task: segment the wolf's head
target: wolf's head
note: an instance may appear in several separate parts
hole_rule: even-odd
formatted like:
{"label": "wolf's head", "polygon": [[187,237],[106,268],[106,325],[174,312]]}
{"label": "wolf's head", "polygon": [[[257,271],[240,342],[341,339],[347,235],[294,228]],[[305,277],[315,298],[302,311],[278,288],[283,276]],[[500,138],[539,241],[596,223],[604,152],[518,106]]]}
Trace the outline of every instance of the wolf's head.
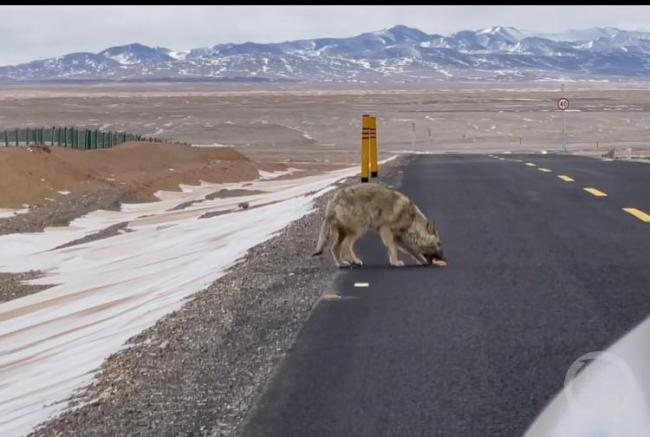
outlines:
{"label": "wolf's head", "polygon": [[425,258],[428,264],[437,264],[446,263],[446,259],[442,247],[442,245],[438,231],[434,223],[425,217],[416,207],[416,213],[413,221],[411,225],[407,230],[403,238],[405,244],[409,246],[413,252],[420,254]]}

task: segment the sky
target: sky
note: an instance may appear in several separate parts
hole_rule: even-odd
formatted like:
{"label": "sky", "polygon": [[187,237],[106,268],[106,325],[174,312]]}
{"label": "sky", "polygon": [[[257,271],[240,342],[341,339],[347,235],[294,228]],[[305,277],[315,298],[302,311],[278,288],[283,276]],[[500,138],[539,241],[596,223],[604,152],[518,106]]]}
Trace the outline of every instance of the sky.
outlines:
{"label": "sky", "polygon": [[386,28],[399,24],[415,27],[427,33],[447,34],[462,30],[476,30],[499,25],[510,26],[537,32],[549,33],[600,26],[611,26],[629,30],[650,30],[650,6],[465,6],[0,6],[0,65],[10,65],[80,51],[98,52],[108,47],[136,42],[178,50],[210,46],[220,43],[273,42],[320,37],[345,37]]}

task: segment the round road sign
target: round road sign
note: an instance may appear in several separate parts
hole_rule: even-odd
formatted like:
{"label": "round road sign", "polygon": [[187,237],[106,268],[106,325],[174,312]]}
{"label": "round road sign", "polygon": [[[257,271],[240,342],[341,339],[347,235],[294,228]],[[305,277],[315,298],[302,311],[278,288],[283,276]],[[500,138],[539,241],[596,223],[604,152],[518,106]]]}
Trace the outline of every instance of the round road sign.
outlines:
{"label": "round road sign", "polygon": [[557,100],[557,107],[558,109],[563,111],[569,108],[569,101],[567,98],[563,97]]}

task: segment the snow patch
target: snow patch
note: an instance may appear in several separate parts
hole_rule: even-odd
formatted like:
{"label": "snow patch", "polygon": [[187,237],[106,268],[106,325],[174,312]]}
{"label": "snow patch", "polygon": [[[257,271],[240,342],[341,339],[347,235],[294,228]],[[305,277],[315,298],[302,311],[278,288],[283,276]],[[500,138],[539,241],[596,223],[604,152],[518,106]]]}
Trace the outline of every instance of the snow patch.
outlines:
{"label": "snow patch", "polygon": [[293,168],[288,168],[287,170],[281,171],[277,171],[269,172],[261,170],[258,171],[261,180],[267,180],[274,179],[281,176],[285,175],[289,175],[294,173],[296,172],[303,171],[305,170]]}
{"label": "snow patch", "polygon": [[19,214],[23,214],[29,212],[29,209],[30,208],[26,207],[22,209],[14,209],[0,208],[0,219],[5,218],[9,218]]}
{"label": "snow patch", "polygon": [[217,143],[213,143],[211,144],[192,144],[192,147],[200,147],[204,148],[215,147],[221,148],[226,147],[234,148],[240,146],[233,145],[229,145]]}

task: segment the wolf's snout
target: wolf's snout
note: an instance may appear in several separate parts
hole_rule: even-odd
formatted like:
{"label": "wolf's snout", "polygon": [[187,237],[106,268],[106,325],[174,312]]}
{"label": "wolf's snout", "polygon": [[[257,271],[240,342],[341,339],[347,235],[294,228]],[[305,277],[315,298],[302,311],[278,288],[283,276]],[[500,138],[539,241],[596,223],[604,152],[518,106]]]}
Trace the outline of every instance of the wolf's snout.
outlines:
{"label": "wolf's snout", "polygon": [[447,260],[445,256],[443,251],[441,249],[433,253],[427,254],[423,254],[426,260],[428,265],[438,266],[442,267],[447,266]]}

